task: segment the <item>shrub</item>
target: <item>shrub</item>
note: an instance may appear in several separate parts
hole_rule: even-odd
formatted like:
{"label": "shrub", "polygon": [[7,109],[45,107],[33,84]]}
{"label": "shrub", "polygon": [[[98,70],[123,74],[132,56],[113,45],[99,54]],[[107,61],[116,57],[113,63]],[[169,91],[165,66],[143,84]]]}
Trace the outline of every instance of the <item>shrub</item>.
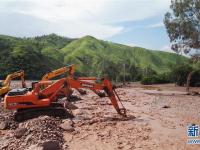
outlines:
{"label": "shrub", "polygon": [[169,73],[164,73],[162,74],[154,75],[147,77],[143,77],[141,81],[141,84],[147,85],[154,84],[159,84],[170,83],[171,82],[171,78]]}
{"label": "shrub", "polygon": [[154,79],[153,75],[152,77],[143,77],[141,81],[141,84],[148,85],[153,84],[154,80]]}
{"label": "shrub", "polygon": [[198,70],[194,72],[191,79],[190,84],[190,86],[195,87],[200,87],[200,70]]}

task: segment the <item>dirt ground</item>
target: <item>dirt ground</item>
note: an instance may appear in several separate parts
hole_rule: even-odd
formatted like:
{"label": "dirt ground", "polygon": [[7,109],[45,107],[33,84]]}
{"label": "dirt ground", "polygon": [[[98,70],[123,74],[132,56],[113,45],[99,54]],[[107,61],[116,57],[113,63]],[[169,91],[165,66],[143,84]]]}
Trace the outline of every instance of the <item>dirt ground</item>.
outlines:
{"label": "dirt ground", "polygon": [[[16,125],[0,131],[0,149],[32,149],[41,148],[42,143],[51,139],[53,141],[57,140],[61,149],[78,150],[112,150],[121,149],[126,150],[130,149],[145,150],[195,150],[200,149],[200,145],[187,145],[187,125],[192,124],[200,125],[200,96],[186,95],[184,87],[177,87],[171,84],[148,86],[143,86],[139,84],[131,84],[125,87],[118,88],[117,91],[123,103],[127,110],[127,118],[124,118],[118,115],[112,106],[108,98],[100,98],[91,91],[87,91],[87,95],[81,96],[75,92],[82,100],[71,102],[79,108],[72,111],[75,116],[71,121],[70,119],[60,120],[45,116],[29,120],[19,124],[10,122],[11,125]],[[9,118],[8,113],[1,108],[0,120],[4,121]],[[38,127],[32,127],[40,125],[38,122],[44,122],[42,127],[45,128],[38,133]],[[21,136],[16,136],[16,133],[20,128],[25,130]],[[48,123],[53,124],[50,129],[45,127],[45,122],[47,127]],[[47,134],[45,139],[39,138],[41,134]],[[56,135],[58,138],[50,139],[52,138],[48,134]],[[68,126],[67,128],[63,127],[64,125]],[[32,139],[27,141],[28,137]],[[52,120],[49,123],[48,120]]]}

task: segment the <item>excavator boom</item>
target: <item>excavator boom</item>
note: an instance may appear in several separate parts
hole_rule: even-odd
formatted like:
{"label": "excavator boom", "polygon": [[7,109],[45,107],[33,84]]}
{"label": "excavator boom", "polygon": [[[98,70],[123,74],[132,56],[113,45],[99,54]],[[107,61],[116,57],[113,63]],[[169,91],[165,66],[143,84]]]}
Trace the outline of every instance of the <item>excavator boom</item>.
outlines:
{"label": "excavator boom", "polygon": [[[110,81],[107,79],[102,78],[101,81],[101,83],[96,83],[97,79],[98,78],[92,77],[79,77],[81,78],[72,79],[68,79],[68,82],[71,88],[84,88],[89,89],[93,91],[97,91],[101,90],[101,91],[103,90],[107,95],[111,101],[112,104],[118,113],[119,114],[123,116],[126,116],[126,110],[122,103],[121,102],[121,100],[115,90]],[[121,108],[120,109],[119,104],[120,102],[121,106]],[[94,82],[91,82],[92,81]]]}
{"label": "excavator boom", "polygon": [[[71,65],[70,65],[57,69],[50,72],[46,74],[42,77],[41,81],[47,81],[54,78],[59,76],[65,73],[68,73],[70,77],[73,77],[75,70],[75,65],[73,64]],[[75,89],[82,95],[86,94],[86,92],[84,90],[80,89]]]}
{"label": "excavator boom", "polygon": [[26,86],[24,76],[24,71],[22,70],[15,72],[11,74],[7,75],[6,79],[2,82],[1,81],[0,88],[0,96],[5,95],[10,89],[10,84],[13,79],[20,77],[22,82],[22,87],[25,88]]}
{"label": "excavator boom", "polygon": [[56,77],[67,72],[69,72],[69,74],[71,77],[74,73],[75,69],[75,65],[74,64],[72,65],[66,66],[50,72],[46,74],[42,77],[41,81],[46,81]]}

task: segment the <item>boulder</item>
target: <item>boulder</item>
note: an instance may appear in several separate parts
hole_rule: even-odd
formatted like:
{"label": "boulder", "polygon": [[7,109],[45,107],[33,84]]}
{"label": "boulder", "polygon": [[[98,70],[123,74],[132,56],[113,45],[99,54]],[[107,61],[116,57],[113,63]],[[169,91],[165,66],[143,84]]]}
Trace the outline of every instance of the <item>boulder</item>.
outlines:
{"label": "boulder", "polygon": [[9,124],[5,121],[1,122],[0,123],[0,130],[4,130],[7,129],[8,125]]}
{"label": "boulder", "polygon": [[75,109],[77,110],[73,110],[73,114],[76,116],[77,115],[83,115],[84,114],[83,110],[79,109]]}
{"label": "boulder", "polygon": [[43,147],[38,145],[37,143],[36,145],[32,145],[28,148],[25,150],[43,150]]}
{"label": "boulder", "polygon": [[64,103],[64,106],[66,109],[75,110],[79,108],[75,105],[67,101]]}
{"label": "boulder", "polygon": [[47,141],[42,144],[43,150],[61,150],[60,146],[58,141]]}
{"label": "boulder", "polygon": [[20,128],[16,130],[14,134],[14,135],[16,138],[20,138],[27,132],[27,128]]}
{"label": "boulder", "polygon": [[60,127],[64,130],[70,132],[72,132],[76,130],[71,126],[73,126],[73,122],[70,120],[66,119],[66,121],[65,119],[61,125],[60,123]]}
{"label": "boulder", "polygon": [[6,149],[8,148],[6,147],[8,147],[10,142],[9,139],[3,138],[1,138],[0,141],[0,149],[3,149],[1,150]]}

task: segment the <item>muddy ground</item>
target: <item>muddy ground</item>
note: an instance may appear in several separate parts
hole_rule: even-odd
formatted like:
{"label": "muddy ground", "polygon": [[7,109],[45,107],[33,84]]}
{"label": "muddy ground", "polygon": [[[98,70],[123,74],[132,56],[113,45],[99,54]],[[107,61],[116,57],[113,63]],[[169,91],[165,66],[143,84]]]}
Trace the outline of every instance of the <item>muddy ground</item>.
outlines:
{"label": "muddy ground", "polygon": [[[1,122],[8,121],[5,130],[0,130],[0,149],[49,149],[50,146],[54,149],[85,150],[111,150],[122,149],[153,150],[157,149],[172,150],[195,150],[200,149],[200,145],[187,145],[187,125],[192,123],[195,124],[200,125],[200,96],[196,95],[194,96],[185,94],[185,88],[175,86],[171,84],[150,86],[142,86],[139,84],[133,84],[116,89],[124,105],[127,109],[127,118],[124,118],[118,115],[112,106],[108,98],[100,98],[91,91],[87,91],[87,95],[82,96],[75,92],[74,94],[79,96],[82,100],[71,102],[79,108],[72,111],[75,116],[72,120],[55,118],[44,116],[26,121],[21,123],[17,123],[12,120],[12,113],[6,111],[1,108],[0,120]],[[19,85],[15,83],[15,88]]]}

